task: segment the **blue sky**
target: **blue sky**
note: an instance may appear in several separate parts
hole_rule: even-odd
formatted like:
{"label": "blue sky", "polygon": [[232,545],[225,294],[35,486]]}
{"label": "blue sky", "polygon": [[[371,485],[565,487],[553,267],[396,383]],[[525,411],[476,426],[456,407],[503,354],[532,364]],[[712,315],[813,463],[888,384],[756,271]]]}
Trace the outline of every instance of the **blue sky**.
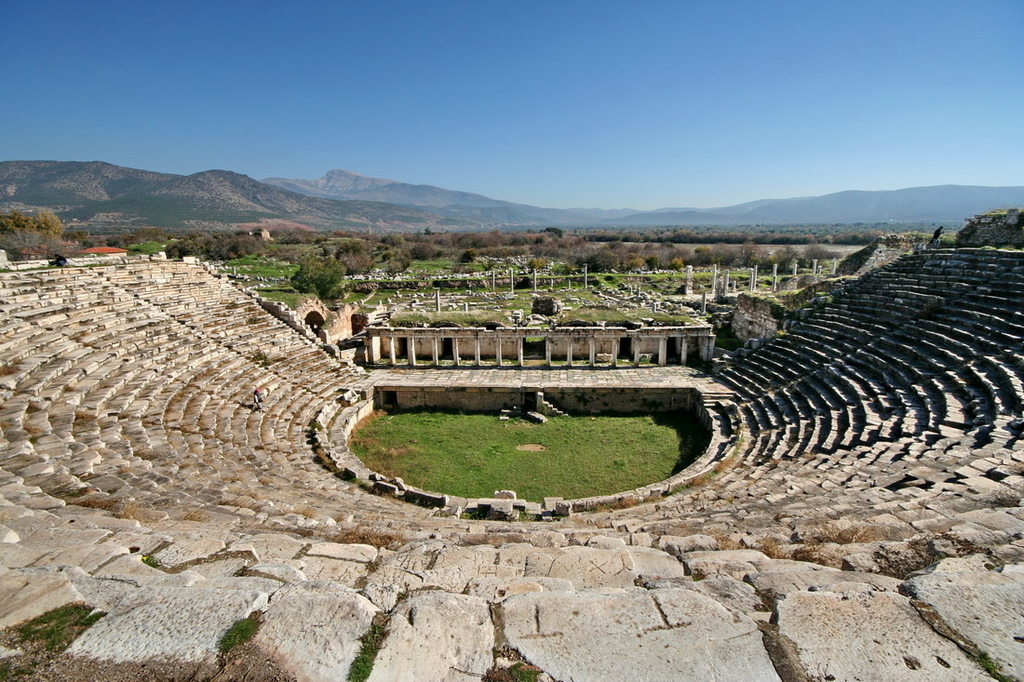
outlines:
{"label": "blue sky", "polygon": [[306,2],[5,0],[0,9],[5,30],[0,45],[0,159],[100,160],[149,170],[186,174],[219,167],[256,177],[316,178],[334,167],[414,183],[426,183],[546,207],[714,207],[758,199],[817,195],[848,189],[878,190],[937,184],[1024,185],[1019,155],[1024,145],[1024,3],[1019,0],[676,0],[672,2],[553,0],[310,1]]}

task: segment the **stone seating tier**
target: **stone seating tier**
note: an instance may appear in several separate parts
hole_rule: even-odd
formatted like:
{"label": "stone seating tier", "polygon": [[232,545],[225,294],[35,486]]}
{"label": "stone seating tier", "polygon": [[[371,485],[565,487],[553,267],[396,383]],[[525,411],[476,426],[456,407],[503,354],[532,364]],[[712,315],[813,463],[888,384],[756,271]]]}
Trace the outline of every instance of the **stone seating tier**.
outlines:
{"label": "stone seating tier", "polygon": [[[963,604],[1024,604],[1013,575],[1020,575],[1024,513],[1013,504],[1024,489],[1024,449],[1012,424],[1024,397],[1023,326],[1013,302],[1024,292],[1024,256],[1011,252],[970,250],[916,254],[855,283],[722,375],[738,402],[715,401],[710,412],[720,435],[706,483],[647,504],[531,524],[467,521],[379,497],[324,472],[306,444],[309,424],[345,390],[372,383],[262,312],[252,299],[196,265],[161,263],[0,275],[0,306],[5,314],[0,339],[0,437],[0,564],[6,593],[26,600],[0,599],[0,619],[8,625],[69,601],[83,600],[109,613],[75,643],[70,661],[109,666],[175,661],[170,679],[230,676],[217,660],[216,642],[231,623],[255,610],[263,615],[256,647],[293,677],[343,678],[374,613],[392,620],[373,678],[395,678],[401,651],[429,650],[479,679],[496,664],[491,640],[468,646],[478,633],[496,632],[515,652],[557,678],[598,679],[627,676],[650,660],[634,660],[638,641],[668,651],[663,678],[686,677],[721,636],[732,643],[720,670],[701,670],[701,676],[777,679],[781,634],[798,645],[788,662],[808,674],[899,679],[916,664],[938,678],[980,679],[980,668],[920,619],[906,594],[932,606],[961,638],[984,645],[1004,671],[1021,676],[1013,624],[997,622],[989,635],[972,629]],[[977,551],[985,555],[909,581],[885,576],[920,553],[929,561]],[[749,635],[676,625],[672,613],[684,613],[756,632],[741,658],[761,667],[739,670],[736,647]],[[551,612],[567,624],[574,610],[589,614],[581,642],[563,642],[534,615]],[[824,622],[841,614],[851,619],[832,644],[814,638]],[[136,636],[139,622],[168,624],[161,645]],[[417,679],[441,679],[430,656],[411,662]],[[270,389],[263,412],[252,412],[249,395],[255,382]],[[906,631],[898,654],[872,649]],[[331,624],[330,648],[310,635],[324,621]],[[843,651],[857,651],[868,667],[856,669]],[[392,549],[379,549],[352,538],[379,538]],[[607,666],[617,660],[630,662],[620,675]],[[253,359],[257,349],[271,357],[268,367]],[[649,618],[636,634],[623,624]],[[985,606],[985,618],[994,622],[1001,610]],[[931,668],[941,640],[944,664]],[[142,555],[155,556],[159,569],[142,563]],[[927,640],[928,655],[909,649]],[[936,584],[956,596],[940,600]],[[590,672],[586,657],[603,665]]]}

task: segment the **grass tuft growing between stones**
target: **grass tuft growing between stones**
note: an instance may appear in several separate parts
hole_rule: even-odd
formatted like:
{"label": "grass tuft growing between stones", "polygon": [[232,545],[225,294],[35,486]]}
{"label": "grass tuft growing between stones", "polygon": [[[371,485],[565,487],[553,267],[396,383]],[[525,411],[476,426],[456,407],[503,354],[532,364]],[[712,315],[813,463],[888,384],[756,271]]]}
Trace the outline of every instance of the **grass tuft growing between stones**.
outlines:
{"label": "grass tuft growing between stones", "polygon": [[246,617],[237,621],[224,633],[218,644],[219,651],[223,654],[230,652],[234,648],[247,642],[255,635],[258,630],[260,622],[259,614],[255,612]]}
{"label": "grass tuft growing between stones", "polygon": [[1016,678],[1006,675],[1002,670],[1001,665],[991,658],[987,652],[981,652],[976,659],[978,663],[988,675],[998,682],[1015,682]]}
{"label": "grass tuft growing between stones", "polygon": [[522,662],[517,662],[506,668],[492,668],[487,672],[483,678],[484,682],[536,682],[542,670]]}
{"label": "grass tuft growing between stones", "polygon": [[362,636],[360,649],[350,668],[347,682],[365,682],[371,674],[376,657],[382,645],[386,635],[387,621],[385,617],[379,616],[374,619],[369,630]]}
{"label": "grass tuft growing between stones", "polygon": [[82,604],[69,604],[48,612],[16,627],[15,631],[21,643],[31,645],[50,652],[62,652],[83,632],[105,615],[105,613],[96,611],[90,606]]}

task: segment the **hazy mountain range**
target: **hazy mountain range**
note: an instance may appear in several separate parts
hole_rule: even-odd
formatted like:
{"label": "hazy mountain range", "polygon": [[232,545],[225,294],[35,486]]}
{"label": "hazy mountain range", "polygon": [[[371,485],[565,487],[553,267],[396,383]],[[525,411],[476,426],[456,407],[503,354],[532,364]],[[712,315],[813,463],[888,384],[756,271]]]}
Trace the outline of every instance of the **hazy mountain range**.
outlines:
{"label": "hazy mountain range", "polygon": [[948,185],[885,191],[845,191],[817,197],[760,200],[727,207],[705,209],[689,208],[666,208],[649,211],[585,209],[550,209],[492,199],[481,195],[358,175],[344,170],[333,170],[316,180],[268,178],[263,182],[312,196],[336,199],[361,199],[413,206],[447,216],[488,222],[533,223],[622,226],[637,225],[750,225],[762,224],[959,221],[966,217],[995,208],[1024,205],[1024,186],[994,187]]}
{"label": "hazy mountain range", "polygon": [[340,201],[290,192],[231,171],[213,170],[185,176],[132,169],[100,162],[11,161],[0,163],[0,208],[32,209],[49,208],[66,220],[80,220],[95,224],[128,227],[143,225],[173,228],[227,229],[234,225],[271,220],[287,220],[319,229],[360,229],[403,230],[428,227],[445,229],[474,227],[475,223],[453,220],[406,206],[369,201]]}
{"label": "hazy mountain range", "polygon": [[847,191],[816,197],[760,200],[723,208],[668,208],[650,211],[587,209],[552,209],[499,200],[472,193],[364,176],[336,169],[315,180],[269,178],[261,182],[231,171],[213,170],[185,176],[128,168],[101,162],[0,161],[0,210],[49,208],[65,219],[128,227],[146,225],[174,228],[230,229],[234,225],[280,219],[322,229],[418,230],[423,228],[460,230],[499,227],[540,226],[765,225],[817,223],[952,222],[992,209],[1024,205],[1024,186],[992,187],[949,185],[882,191]]}

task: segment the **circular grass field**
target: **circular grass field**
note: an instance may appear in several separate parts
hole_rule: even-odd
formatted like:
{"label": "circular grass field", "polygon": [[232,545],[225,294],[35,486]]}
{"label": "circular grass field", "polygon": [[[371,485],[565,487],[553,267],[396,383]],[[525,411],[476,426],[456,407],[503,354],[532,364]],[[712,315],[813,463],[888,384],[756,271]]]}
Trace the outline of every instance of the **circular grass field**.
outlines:
{"label": "circular grass field", "polygon": [[682,413],[635,416],[602,415],[554,417],[542,425],[516,418],[501,422],[494,413],[463,414],[437,410],[375,412],[354,431],[349,446],[369,468],[390,477],[401,476],[410,485],[430,491],[466,497],[491,497],[496,489],[514,489],[520,498],[539,501],[544,497],[579,498],[628,490],[665,479],[683,469],[705,450],[710,436],[694,416]]}

